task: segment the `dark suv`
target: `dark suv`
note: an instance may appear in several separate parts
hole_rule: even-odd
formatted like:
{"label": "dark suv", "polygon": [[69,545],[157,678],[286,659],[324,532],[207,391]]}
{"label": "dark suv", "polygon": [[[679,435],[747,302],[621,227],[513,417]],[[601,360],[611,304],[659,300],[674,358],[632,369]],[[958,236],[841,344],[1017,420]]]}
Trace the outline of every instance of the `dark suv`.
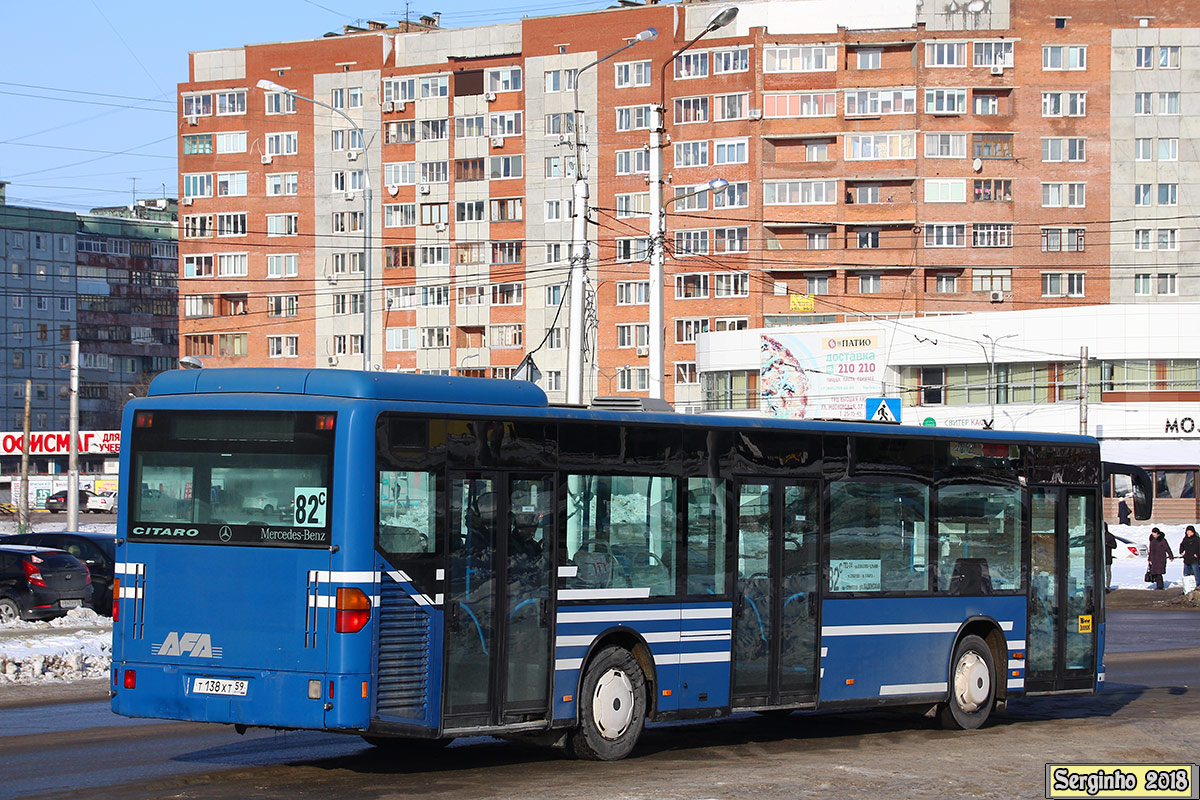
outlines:
{"label": "dark suv", "polygon": [[100,614],[107,616],[112,614],[112,588],[114,573],[116,536],[111,533],[63,531],[16,534],[0,538],[0,544],[19,544],[63,550],[74,556],[86,565],[90,573],[94,590],[93,608]]}
{"label": "dark suv", "polygon": [[[45,502],[45,508],[52,513],[56,513],[67,510],[69,490],[62,490],[49,495]],[[79,492],[79,503],[78,507],[81,513],[88,511],[88,498],[95,495],[92,491],[80,489]]]}
{"label": "dark suv", "polygon": [[93,589],[87,566],[65,551],[22,545],[0,543],[0,624],[18,619],[43,620],[64,616],[70,609],[91,603]]}

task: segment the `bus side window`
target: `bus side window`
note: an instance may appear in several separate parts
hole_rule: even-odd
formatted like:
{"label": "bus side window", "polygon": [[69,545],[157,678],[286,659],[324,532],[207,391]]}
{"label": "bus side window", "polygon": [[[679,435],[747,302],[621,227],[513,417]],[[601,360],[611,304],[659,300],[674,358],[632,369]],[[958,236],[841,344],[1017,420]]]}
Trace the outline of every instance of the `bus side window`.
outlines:
{"label": "bus side window", "polygon": [[436,525],[436,480],[434,474],[425,472],[379,471],[377,516],[378,522],[377,544],[381,552],[398,555],[432,553],[437,548]]}

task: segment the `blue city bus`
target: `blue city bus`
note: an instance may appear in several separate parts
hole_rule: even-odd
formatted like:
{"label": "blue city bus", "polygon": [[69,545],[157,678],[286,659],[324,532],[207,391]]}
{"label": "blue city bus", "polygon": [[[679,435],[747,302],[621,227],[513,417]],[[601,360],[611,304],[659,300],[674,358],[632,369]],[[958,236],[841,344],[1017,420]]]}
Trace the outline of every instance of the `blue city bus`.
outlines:
{"label": "blue city bus", "polygon": [[378,746],[431,747],[461,736],[491,734],[563,745],[580,758],[617,759],[631,752],[646,722],[721,717],[742,711],[908,708],[940,716],[946,726],[974,729],[1015,696],[1095,692],[1104,676],[1102,490],[1112,472],[1132,475],[1139,519],[1150,515],[1147,475],[1134,467],[1104,464],[1092,437],[551,406],[536,385],[519,381],[306,369],[201,369],[164,372],[124,411],[111,707],[122,715],[355,734]]}

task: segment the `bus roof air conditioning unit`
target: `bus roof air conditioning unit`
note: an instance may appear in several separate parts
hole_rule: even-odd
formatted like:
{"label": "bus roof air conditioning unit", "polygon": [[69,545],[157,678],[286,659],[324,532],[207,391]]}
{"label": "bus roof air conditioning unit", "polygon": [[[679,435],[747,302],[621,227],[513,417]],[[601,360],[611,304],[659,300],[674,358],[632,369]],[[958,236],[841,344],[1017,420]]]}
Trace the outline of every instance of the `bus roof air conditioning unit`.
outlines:
{"label": "bus roof air conditioning unit", "polygon": [[989,299],[991,303],[1000,303],[1004,302],[1004,295],[1003,291],[997,290],[992,290],[989,295]]}

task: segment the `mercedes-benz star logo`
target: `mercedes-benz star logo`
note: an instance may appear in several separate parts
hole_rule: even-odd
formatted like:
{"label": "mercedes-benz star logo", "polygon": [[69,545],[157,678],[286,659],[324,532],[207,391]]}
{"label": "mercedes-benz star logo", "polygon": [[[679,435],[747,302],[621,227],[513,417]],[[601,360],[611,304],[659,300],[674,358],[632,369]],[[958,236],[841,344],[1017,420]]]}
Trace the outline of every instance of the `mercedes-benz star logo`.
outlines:
{"label": "mercedes-benz star logo", "polygon": [[219,530],[219,538],[224,542],[228,542],[232,537],[232,533],[231,528],[227,525],[223,525]]}

